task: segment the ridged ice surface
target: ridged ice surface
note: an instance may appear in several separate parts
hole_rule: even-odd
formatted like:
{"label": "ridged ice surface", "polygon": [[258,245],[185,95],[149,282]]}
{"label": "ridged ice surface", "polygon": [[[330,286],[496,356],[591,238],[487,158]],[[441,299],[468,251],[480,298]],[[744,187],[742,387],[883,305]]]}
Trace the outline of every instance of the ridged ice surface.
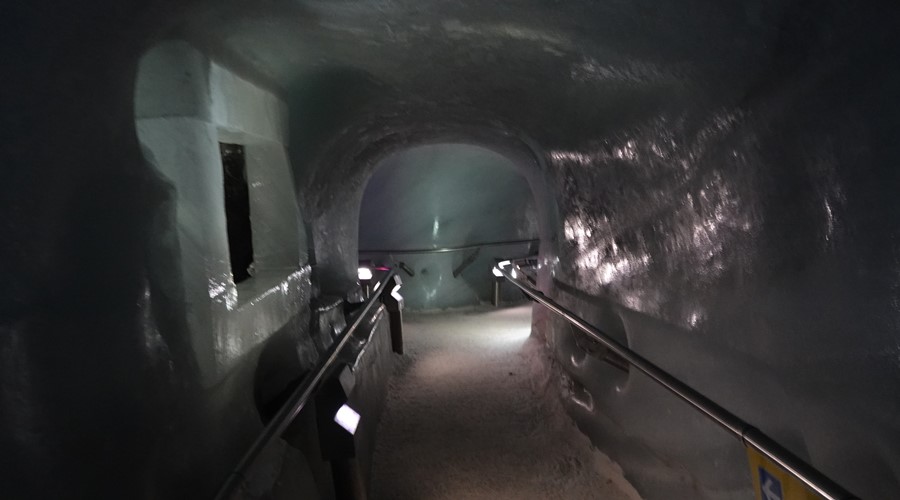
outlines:
{"label": "ridged ice surface", "polygon": [[589,499],[632,500],[640,498],[616,465],[579,432],[562,408],[558,386],[550,375],[549,355],[538,340],[530,337],[532,308],[524,306],[511,309],[408,315],[406,321],[406,357],[391,382],[386,410],[378,431],[374,465],[374,497],[380,500],[412,500],[467,499],[472,500]]}

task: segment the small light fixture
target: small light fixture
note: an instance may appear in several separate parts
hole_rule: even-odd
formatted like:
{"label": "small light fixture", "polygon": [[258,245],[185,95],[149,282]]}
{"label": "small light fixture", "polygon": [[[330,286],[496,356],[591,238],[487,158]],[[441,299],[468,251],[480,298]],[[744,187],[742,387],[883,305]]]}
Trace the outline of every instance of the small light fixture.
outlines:
{"label": "small light fixture", "polygon": [[495,277],[500,278],[504,276],[500,270],[511,264],[511,260],[505,260],[497,263],[493,269],[492,267],[492,272]]}
{"label": "small light fixture", "polygon": [[343,404],[335,414],[334,421],[351,434],[355,434],[358,425],[360,420],[360,415],[346,404]]}
{"label": "small light fixture", "polygon": [[370,280],[374,277],[371,269],[367,267],[358,267],[358,279],[363,281]]}

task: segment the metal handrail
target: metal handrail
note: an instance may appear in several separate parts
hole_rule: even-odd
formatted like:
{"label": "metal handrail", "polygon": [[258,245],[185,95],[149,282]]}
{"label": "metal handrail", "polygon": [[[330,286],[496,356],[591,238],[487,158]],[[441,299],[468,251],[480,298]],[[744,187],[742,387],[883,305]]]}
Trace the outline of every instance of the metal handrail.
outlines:
{"label": "metal handrail", "polygon": [[341,352],[382,294],[388,288],[387,283],[397,274],[392,268],[379,282],[377,287],[353,321],[340,335],[338,339],[319,360],[313,370],[305,377],[243,456],[241,460],[222,485],[215,498],[221,500],[229,499],[242,482],[246,480],[248,472],[262,451],[286,430],[311,398],[321,381],[340,360]]}
{"label": "metal handrail", "polygon": [[[643,373],[739,439],[744,445],[754,449],[795,477],[812,490],[829,500],[859,500],[855,496],[756,428],[702,394],[677,378],[591,325],[571,311],[546,296],[540,291],[517,279],[516,270],[523,271],[511,263],[506,266],[496,266],[503,276],[529,296],[623,358],[635,368]],[[508,271],[511,266],[512,272]]]}
{"label": "metal handrail", "polygon": [[507,246],[526,243],[531,244],[541,241],[538,239],[524,239],[522,240],[516,240],[489,242],[480,243],[451,247],[445,247],[418,249],[386,249],[364,250],[359,250],[359,254],[393,254],[397,255],[406,254],[421,254],[446,253],[469,250],[483,247],[496,246]]}

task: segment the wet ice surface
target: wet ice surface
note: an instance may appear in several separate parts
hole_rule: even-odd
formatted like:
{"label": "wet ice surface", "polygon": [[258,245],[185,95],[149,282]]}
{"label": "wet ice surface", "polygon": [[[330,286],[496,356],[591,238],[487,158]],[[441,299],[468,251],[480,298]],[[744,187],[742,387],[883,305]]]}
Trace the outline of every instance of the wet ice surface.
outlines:
{"label": "wet ice surface", "polygon": [[507,309],[408,315],[405,319],[406,356],[391,381],[386,409],[378,431],[373,474],[373,498],[381,500],[472,499],[631,499],[641,498],[622,475],[621,469],[595,448],[567,417],[559,401],[558,385],[552,382],[547,355],[540,342],[529,338],[531,315],[530,305]]}

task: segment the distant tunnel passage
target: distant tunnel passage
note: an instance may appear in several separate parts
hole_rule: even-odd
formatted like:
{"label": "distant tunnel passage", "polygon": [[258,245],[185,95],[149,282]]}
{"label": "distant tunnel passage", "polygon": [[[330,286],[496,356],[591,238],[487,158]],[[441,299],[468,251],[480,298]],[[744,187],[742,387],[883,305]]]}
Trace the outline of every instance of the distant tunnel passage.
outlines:
{"label": "distant tunnel passage", "polygon": [[[361,261],[397,267],[406,266],[413,273],[403,273],[405,303],[410,309],[425,310],[476,305],[491,300],[493,277],[490,270],[497,261],[536,253],[539,221],[538,208],[528,182],[511,160],[486,148],[464,144],[436,144],[411,148],[389,157],[378,165],[366,186],[360,208],[359,243]],[[512,287],[502,287],[503,298],[509,301],[522,299]],[[453,249],[447,252],[430,252],[431,249]]]}

